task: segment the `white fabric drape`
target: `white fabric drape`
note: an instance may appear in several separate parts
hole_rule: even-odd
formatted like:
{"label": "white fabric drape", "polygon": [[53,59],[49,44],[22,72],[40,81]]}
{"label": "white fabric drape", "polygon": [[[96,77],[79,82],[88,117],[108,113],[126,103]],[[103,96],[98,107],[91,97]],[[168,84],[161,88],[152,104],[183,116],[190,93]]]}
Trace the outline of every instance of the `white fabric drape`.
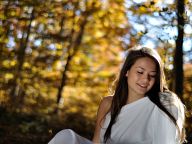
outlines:
{"label": "white fabric drape", "polygon": [[[166,114],[153,103],[147,96],[138,100],[127,105],[123,106],[115,124],[113,125],[111,133],[111,138],[107,142],[107,144],[179,144],[177,127],[175,125]],[[94,144],[89,140],[82,137],[70,129],[66,129],[59,132],[55,136],[48,144]],[[106,116],[103,126],[100,132],[100,144],[104,144],[103,138],[107,127],[110,121],[110,112]],[[176,107],[170,107],[169,110],[172,114],[177,119],[178,115],[178,111]]]}
{"label": "white fabric drape", "polygon": [[[111,133],[111,137],[108,141],[107,143],[112,144],[176,144],[178,143],[177,136],[177,129],[175,125],[166,114],[155,105],[148,97],[144,97],[130,104],[123,106],[115,124],[113,125]],[[103,137],[107,127],[108,127],[110,120],[110,112],[106,117],[103,127],[101,130],[100,136],[101,140],[100,139],[101,143],[104,143]],[[176,115],[178,114],[173,114]]]}
{"label": "white fabric drape", "polygon": [[91,141],[83,137],[82,137],[73,131],[74,130],[68,129],[64,129],[66,130],[63,130],[56,134],[55,137],[47,144],[94,144]]}

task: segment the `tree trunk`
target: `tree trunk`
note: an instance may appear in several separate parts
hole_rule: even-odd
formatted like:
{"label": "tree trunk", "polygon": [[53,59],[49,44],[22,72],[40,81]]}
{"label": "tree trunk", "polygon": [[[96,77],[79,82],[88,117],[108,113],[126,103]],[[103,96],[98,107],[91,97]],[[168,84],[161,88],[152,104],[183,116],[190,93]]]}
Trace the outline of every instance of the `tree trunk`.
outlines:
{"label": "tree trunk", "polygon": [[84,31],[85,26],[87,22],[87,17],[86,15],[81,23],[80,28],[80,32],[76,35],[78,36],[73,36],[77,34],[72,30],[72,32],[71,41],[69,46],[68,49],[68,54],[66,62],[66,65],[64,66],[64,70],[63,70],[61,83],[58,89],[57,98],[57,106],[55,110],[55,114],[56,112],[57,114],[59,105],[62,95],[62,94],[64,90],[64,86],[66,85],[67,77],[67,71],[68,71],[70,67],[70,63],[73,58],[78,50],[79,46],[81,43],[82,38]]}
{"label": "tree trunk", "polygon": [[[30,19],[29,24],[27,30],[27,37],[26,37],[24,42],[23,38],[21,39],[20,48],[18,51],[17,58],[18,65],[17,66],[15,74],[15,77],[13,81],[13,87],[10,93],[10,94],[13,99],[17,98],[15,97],[18,96],[20,92],[18,92],[23,90],[20,90],[21,88],[18,83],[21,79],[21,75],[22,67],[24,62],[25,56],[25,51],[27,47],[29,37],[31,28],[31,24],[34,18],[34,8],[33,8]],[[25,97],[21,96],[20,100],[23,101],[22,99]],[[24,31],[23,34],[25,33]]]}
{"label": "tree trunk", "polygon": [[176,47],[174,57],[174,70],[175,80],[174,85],[175,83],[174,89],[176,94],[182,99],[183,93],[183,76],[184,78],[183,69],[183,45],[184,29],[184,10],[185,12],[184,0],[177,0],[177,11],[178,31],[178,36],[176,40]]}

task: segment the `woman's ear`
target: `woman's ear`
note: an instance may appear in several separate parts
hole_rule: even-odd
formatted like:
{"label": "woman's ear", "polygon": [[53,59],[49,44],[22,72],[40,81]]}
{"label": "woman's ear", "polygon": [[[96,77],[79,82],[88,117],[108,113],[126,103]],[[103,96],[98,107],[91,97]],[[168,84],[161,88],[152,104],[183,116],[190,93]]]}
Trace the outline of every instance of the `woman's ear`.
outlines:
{"label": "woman's ear", "polygon": [[128,70],[125,76],[128,77],[128,75],[129,71]]}

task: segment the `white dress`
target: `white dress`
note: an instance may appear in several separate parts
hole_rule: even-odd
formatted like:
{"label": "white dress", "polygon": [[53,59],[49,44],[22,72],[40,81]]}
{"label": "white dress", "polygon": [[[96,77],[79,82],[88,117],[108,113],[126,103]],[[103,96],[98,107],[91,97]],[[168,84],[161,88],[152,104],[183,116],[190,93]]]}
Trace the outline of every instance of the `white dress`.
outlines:
{"label": "white dress", "polygon": [[[147,96],[138,100],[127,105],[123,106],[117,119],[115,124],[113,125],[110,138],[107,142],[107,144],[179,144],[177,127],[175,125],[166,114],[153,103]],[[47,144],[92,144],[91,141],[78,135],[73,131],[68,129],[60,132]],[[108,113],[105,118],[104,124],[100,131],[100,144],[104,144],[104,139],[103,141],[104,134],[108,125],[110,121],[110,113]],[[178,116],[178,110],[175,106],[168,109],[174,116],[177,120]]]}
{"label": "white dress", "polygon": [[[177,144],[178,142],[178,134],[177,129],[175,125],[166,114],[153,103],[147,96],[136,101],[126,105],[122,107],[121,111],[119,115],[115,124],[113,125],[111,133],[111,137],[107,142],[107,143],[112,144]],[[104,143],[103,137],[107,127],[110,121],[110,113],[106,115],[105,121],[100,133],[100,139],[101,143]],[[178,116],[177,113],[177,109],[172,108],[168,110],[170,110],[174,116]]]}
{"label": "white dress", "polygon": [[64,129],[66,130],[63,130],[57,133],[54,137],[48,144],[94,144],[91,141],[83,137],[82,137],[73,131],[74,130],[68,129]]}

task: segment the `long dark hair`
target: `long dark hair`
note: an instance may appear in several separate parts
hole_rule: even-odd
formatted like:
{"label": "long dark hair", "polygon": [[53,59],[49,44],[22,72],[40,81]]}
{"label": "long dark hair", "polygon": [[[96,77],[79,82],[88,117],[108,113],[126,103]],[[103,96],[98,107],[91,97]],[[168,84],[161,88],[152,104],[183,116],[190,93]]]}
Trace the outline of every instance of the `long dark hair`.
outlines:
{"label": "long dark hair", "polygon": [[120,112],[121,108],[126,104],[128,97],[128,87],[126,73],[139,58],[148,57],[154,60],[156,64],[157,72],[157,74],[155,82],[153,86],[146,94],[153,103],[155,104],[168,115],[173,122],[177,125],[176,120],[162,104],[159,97],[159,93],[162,92],[168,91],[168,90],[164,74],[163,65],[160,57],[158,53],[154,50],[150,48],[137,46],[128,50],[128,54],[120,72],[116,85],[112,100],[111,107],[109,112],[111,113],[111,119],[109,124],[104,135],[104,142],[106,143],[109,138],[110,138],[111,132],[112,127],[115,122],[117,117]]}

